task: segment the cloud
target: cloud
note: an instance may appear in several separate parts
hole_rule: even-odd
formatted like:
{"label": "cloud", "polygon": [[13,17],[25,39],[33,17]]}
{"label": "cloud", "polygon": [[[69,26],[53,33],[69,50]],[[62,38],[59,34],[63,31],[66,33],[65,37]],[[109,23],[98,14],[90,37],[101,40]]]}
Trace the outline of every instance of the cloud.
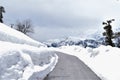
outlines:
{"label": "cloud", "polygon": [[[68,34],[72,36],[72,32],[74,32],[73,34],[77,34],[81,31],[83,31],[89,29],[97,29],[102,26],[101,24],[104,20],[112,18],[116,18],[118,19],[120,18],[119,13],[120,15],[119,6],[120,8],[120,4],[118,1],[114,0],[9,0],[11,1],[2,0],[2,4],[0,5],[4,5],[6,10],[6,12],[4,15],[4,21],[9,24],[14,23],[18,20],[31,19],[33,23],[36,26],[40,26],[38,27],[40,31],[41,32],[37,31],[41,34],[40,36],[45,33],[47,34],[45,40],[46,38],[47,40],[51,33],[51,36],[61,37],[61,34],[64,35],[68,36]],[[63,33],[60,33],[61,32]]]}
{"label": "cloud", "polygon": [[68,21],[68,20],[65,19],[77,20],[85,18],[87,21],[87,18],[103,18],[107,16],[113,16],[115,14],[119,15],[120,11],[119,10],[120,5],[115,2],[113,1],[115,0],[23,0],[15,1],[17,0],[12,0],[10,1],[3,1],[3,5],[5,5],[6,11],[7,18],[8,17],[14,17],[14,16],[19,19],[20,18],[36,18],[37,23],[40,23],[38,22],[39,20],[43,21],[47,19],[46,17],[48,17],[49,21],[50,19],[54,21],[54,20],[59,19],[59,21],[62,20],[66,21],[66,25]]}

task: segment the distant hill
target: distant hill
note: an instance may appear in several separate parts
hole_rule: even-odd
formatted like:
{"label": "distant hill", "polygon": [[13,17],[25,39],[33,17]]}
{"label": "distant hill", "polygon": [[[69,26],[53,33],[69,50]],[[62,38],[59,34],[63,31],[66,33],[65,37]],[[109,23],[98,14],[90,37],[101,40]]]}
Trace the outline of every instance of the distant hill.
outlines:
{"label": "distant hill", "polygon": [[67,46],[78,45],[76,46],[88,47],[95,48],[101,45],[104,45],[104,37],[98,32],[95,33],[90,35],[85,36],[87,35],[84,36],[86,37],[68,37],[64,39],[59,39],[49,40],[43,43],[45,44],[49,47],[54,47]]}

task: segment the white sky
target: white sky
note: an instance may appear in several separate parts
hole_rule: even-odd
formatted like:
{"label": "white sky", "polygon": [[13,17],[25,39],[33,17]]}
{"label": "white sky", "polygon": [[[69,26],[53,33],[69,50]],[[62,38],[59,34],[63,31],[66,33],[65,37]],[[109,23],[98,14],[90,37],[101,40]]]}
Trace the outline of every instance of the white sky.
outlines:
{"label": "white sky", "polygon": [[38,40],[46,40],[52,38],[59,38],[69,36],[77,36],[82,33],[87,31],[88,30],[95,30],[102,29],[102,25],[101,24],[104,20],[113,18],[117,20],[113,23],[118,26],[119,26],[120,22],[120,1],[118,0],[9,0],[11,1],[5,0],[0,0],[1,4],[1,5],[5,7],[6,12],[4,15],[4,22],[7,24],[11,24],[16,22],[16,20],[20,20],[31,19],[34,25],[37,26],[35,30],[36,30],[37,33],[34,38]]}

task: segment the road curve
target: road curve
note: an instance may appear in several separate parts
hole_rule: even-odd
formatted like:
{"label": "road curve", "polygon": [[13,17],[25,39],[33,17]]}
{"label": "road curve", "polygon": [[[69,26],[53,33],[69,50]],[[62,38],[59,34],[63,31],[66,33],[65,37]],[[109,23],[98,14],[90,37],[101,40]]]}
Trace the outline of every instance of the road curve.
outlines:
{"label": "road curve", "polygon": [[102,80],[89,68],[80,60],[78,58],[74,56],[68,55],[63,53],[57,52],[56,54],[58,55],[59,59],[57,64],[55,68],[44,80]]}

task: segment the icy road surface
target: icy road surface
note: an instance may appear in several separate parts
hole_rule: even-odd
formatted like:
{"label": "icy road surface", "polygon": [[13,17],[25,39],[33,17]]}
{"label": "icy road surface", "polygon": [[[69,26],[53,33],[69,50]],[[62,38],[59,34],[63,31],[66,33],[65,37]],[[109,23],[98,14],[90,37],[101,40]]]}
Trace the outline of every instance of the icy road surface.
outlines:
{"label": "icy road surface", "polygon": [[77,57],[61,53],[55,53],[58,55],[59,59],[57,64],[55,68],[44,80],[102,80],[89,68],[81,61],[77,58]]}

